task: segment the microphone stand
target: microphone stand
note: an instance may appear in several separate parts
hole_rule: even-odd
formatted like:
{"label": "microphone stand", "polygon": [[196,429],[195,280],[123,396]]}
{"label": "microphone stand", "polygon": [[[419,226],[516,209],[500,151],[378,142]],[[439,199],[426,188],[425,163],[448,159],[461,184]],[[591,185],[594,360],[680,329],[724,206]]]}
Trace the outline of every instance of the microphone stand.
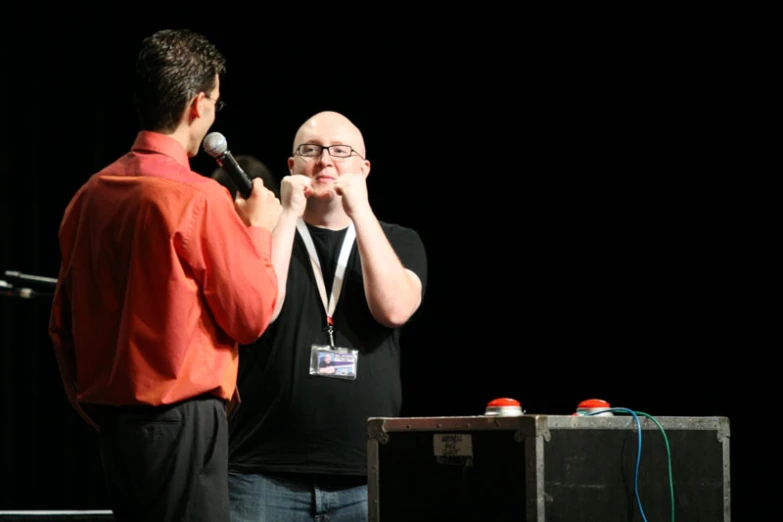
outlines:
{"label": "microphone stand", "polygon": [[0,295],[29,299],[41,296],[53,296],[53,289],[57,283],[57,279],[48,277],[26,274],[16,271],[5,270],[5,277],[50,288],[52,290],[46,291],[40,291],[29,286],[19,287],[0,279]]}

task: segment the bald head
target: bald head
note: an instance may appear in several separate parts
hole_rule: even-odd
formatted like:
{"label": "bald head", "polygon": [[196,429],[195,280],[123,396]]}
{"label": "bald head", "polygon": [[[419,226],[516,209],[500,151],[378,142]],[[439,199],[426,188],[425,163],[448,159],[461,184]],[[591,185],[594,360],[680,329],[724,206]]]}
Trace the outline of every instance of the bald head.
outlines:
{"label": "bald head", "polygon": [[316,114],[310,118],[299,128],[294,139],[293,150],[303,143],[314,143],[327,145],[338,144],[349,145],[363,157],[367,157],[363,137],[358,128],[346,117],[339,113],[331,111],[325,111]]}

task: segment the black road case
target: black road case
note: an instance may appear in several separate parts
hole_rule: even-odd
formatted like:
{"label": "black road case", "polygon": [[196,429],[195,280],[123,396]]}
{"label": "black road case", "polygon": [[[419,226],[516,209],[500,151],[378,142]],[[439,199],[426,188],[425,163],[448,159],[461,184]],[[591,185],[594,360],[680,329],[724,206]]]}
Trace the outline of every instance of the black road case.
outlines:
{"label": "black road case", "polygon": [[678,522],[730,522],[729,421],[727,417],[705,417],[579,416],[524,415],[517,417],[472,416],[468,417],[377,418],[368,419],[368,461],[369,517],[371,522],[465,521],[590,522],[643,522],[642,509],[648,521],[671,521],[672,505]]}

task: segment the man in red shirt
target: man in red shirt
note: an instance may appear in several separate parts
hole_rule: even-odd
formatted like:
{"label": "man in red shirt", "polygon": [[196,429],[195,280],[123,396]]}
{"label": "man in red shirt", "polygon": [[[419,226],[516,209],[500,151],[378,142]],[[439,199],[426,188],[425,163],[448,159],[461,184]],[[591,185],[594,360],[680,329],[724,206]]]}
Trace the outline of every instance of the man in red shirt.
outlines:
{"label": "man in red shirt", "polygon": [[144,40],[136,62],[135,95],[140,130],[130,151],[90,178],[67,205],[59,232],[62,261],[50,319],[50,330],[67,395],[75,409],[98,430],[105,476],[115,520],[229,521],[226,403],[237,396],[238,344],[250,344],[260,337],[270,322],[278,298],[276,274],[270,259],[271,232],[280,217],[281,205],[260,179],[254,179],[251,196],[232,200],[228,191],[214,180],[192,171],[189,165],[224,102],[220,99],[220,77],[225,71],[225,58],[205,37],[186,30],[162,30]]}

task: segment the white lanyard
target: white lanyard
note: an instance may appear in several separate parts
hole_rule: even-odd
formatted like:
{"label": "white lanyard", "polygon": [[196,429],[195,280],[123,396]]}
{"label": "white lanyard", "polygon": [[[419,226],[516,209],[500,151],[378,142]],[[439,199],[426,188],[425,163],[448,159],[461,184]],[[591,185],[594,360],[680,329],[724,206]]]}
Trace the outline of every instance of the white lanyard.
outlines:
{"label": "white lanyard", "polygon": [[328,325],[332,326],[332,318],[343,284],[349,256],[356,236],[353,221],[349,226],[342,245],[338,259],[330,297],[327,301],[324,279],[320,263],[312,238],[304,221],[300,218],[297,223],[297,228],[304,242],[310,257],[310,259],[320,296],[326,312]]}

